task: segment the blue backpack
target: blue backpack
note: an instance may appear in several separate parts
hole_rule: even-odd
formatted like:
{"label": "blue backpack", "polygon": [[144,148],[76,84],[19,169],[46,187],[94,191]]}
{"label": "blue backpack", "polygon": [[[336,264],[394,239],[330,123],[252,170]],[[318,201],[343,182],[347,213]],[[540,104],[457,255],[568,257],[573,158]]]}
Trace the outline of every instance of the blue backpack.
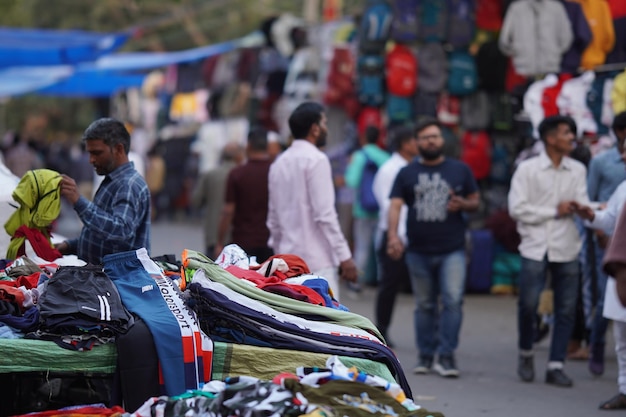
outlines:
{"label": "blue backpack", "polygon": [[384,68],[385,64],[384,57],[376,55],[362,55],[358,58],[357,73],[357,81],[358,99],[362,104],[370,106],[380,106],[384,103],[385,95],[385,81]]}
{"label": "blue backpack", "polygon": [[412,120],[414,117],[413,105],[414,97],[403,97],[392,94],[388,94],[386,104],[386,109],[389,120],[390,123],[405,122]]}
{"label": "blue backpack", "polygon": [[378,211],[379,207],[373,191],[373,184],[374,178],[379,168],[377,164],[369,157],[365,151],[361,151],[366,160],[362,173],[361,181],[359,185],[359,202],[362,208],[367,212],[374,213]]}
{"label": "blue backpack", "polygon": [[393,11],[391,6],[386,0],[369,0],[360,22],[358,34],[359,48],[360,52],[364,54],[383,54],[385,46],[390,36],[393,18]]}
{"label": "blue backpack", "polygon": [[447,0],[448,19],[447,26],[447,41],[454,49],[466,47],[472,42],[475,34],[475,0]]}
{"label": "blue backpack", "polygon": [[391,36],[394,40],[402,42],[413,42],[418,40],[419,17],[418,14],[420,0],[393,0],[393,18]]}
{"label": "blue backpack", "polygon": [[446,39],[447,25],[447,6],[444,0],[422,0],[420,3],[420,11],[418,12],[420,16],[419,27],[419,38],[424,42],[442,42]]}
{"label": "blue backpack", "polygon": [[447,83],[448,92],[453,95],[461,96],[473,93],[478,88],[478,78],[475,60],[468,52],[462,51],[452,51],[449,56],[449,71]]}

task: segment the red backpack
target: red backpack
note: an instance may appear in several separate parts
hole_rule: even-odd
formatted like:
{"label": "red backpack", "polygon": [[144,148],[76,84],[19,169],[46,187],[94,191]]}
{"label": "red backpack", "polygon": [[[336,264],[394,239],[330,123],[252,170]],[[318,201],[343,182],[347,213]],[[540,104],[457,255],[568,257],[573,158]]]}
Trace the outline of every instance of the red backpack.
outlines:
{"label": "red backpack", "polygon": [[395,44],[391,51],[386,55],[386,84],[389,93],[401,97],[409,97],[415,94],[417,87],[417,83],[418,65],[417,60],[411,49],[404,45],[400,44]]}
{"label": "red backpack", "polygon": [[469,166],[476,180],[480,180],[488,177],[491,170],[491,150],[492,148],[490,139],[486,131],[481,130],[479,131],[466,131],[463,135],[461,143],[461,160]]}
{"label": "red backpack", "polygon": [[327,79],[327,90],[324,97],[325,102],[330,105],[341,104],[345,95],[355,94],[355,85],[354,81],[355,73],[355,60],[353,55],[348,47],[340,46],[335,46],[333,50],[333,54],[329,65],[329,69]]}
{"label": "red backpack", "polygon": [[359,109],[359,103],[356,96],[355,79],[355,58],[353,53],[348,47],[342,46],[334,46],[333,53],[329,66],[326,90],[324,93],[323,99],[326,104],[341,107],[352,117],[355,117]]}

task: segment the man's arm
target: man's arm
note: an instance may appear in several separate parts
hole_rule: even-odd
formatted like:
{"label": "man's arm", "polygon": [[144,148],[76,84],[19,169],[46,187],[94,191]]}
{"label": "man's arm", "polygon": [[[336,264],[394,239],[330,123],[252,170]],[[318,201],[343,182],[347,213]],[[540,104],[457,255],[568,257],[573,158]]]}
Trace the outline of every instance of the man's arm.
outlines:
{"label": "man's arm", "polygon": [[318,225],[329,247],[335,254],[340,263],[341,278],[350,281],[356,281],[357,277],[357,268],[352,259],[352,255],[348,244],[341,230],[335,206],[335,191],[333,187],[331,169],[328,159],[324,158],[317,161],[306,174],[308,179],[307,183],[309,199],[311,203],[313,216],[314,220]]}
{"label": "man's arm", "polygon": [[393,259],[400,259],[404,250],[404,246],[398,234],[398,226],[401,210],[404,203],[403,199],[395,197],[390,199],[388,218],[387,243],[387,254]]}
{"label": "man's arm", "polygon": [[452,194],[448,203],[448,211],[454,212],[461,211],[475,211],[479,208],[480,202],[480,194],[477,192],[470,194],[466,198],[456,195]]}

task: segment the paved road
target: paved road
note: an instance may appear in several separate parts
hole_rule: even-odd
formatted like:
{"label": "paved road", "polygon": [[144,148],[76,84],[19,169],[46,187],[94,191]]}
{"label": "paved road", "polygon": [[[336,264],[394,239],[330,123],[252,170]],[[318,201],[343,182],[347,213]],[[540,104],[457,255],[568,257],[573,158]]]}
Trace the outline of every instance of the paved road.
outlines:
{"label": "paved road", "polygon": [[[587,370],[586,362],[567,362],[566,371],[574,380],[574,388],[559,388],[546,385],[543,380],[548,351],[548,342],[544,341],[537,346],[536,361],[536,382],[529,384],[520,382],[515,373],[517,357],[516,345],[515,298],[508,296],[470,295],[466,297],[465,314],[460,346],[457,352],[457,361],[462,376],[457,379],[445,379],[435,374],[414,376],[411,371],[416,362],[417,354],[414,345],[413,316],[413,301],[410,295],[402,294],[398,300],[390,335],[396,346],[395,351],[404,369],[413,391],[415,401],[430,410],[443,412],[447,417],[467,417],[490,416],[515,417],[539,417],[544,415],[570,417],[606,416],[610,412],[597,410],[597,405],[617,392],[616,380],[617,376],[615,355],[611,348],[607,349],[606,374],[599,378],[592,377]],[[172,253],[179,257],[184,248],[203,251],[201,228],[198,224],[174,223],[157,223],[153,225],[152,248],[153,255]],[[344,297],[341,301],[356,313],[372,318],[375,290],[367,287],[359,300],[354,300]],[[612,346],[611,328],[607,345]]]}

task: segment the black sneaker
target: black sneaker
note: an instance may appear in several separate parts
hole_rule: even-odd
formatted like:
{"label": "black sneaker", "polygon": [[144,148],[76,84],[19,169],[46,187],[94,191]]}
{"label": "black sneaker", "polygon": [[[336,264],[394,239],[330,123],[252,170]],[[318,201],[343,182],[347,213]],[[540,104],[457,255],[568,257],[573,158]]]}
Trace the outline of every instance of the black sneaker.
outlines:
{"label": "black sneaker", "polygon": [[434,366],[434,370],[439,373],[442,377],[455,378],[459,376],[459,372],[456,366],[454,357],[451,355],[443,355],[439,357],[438,362]]}
{"label": "black sneaker", "polygon": [[417,365],[412,371],[416,374],[428,374],[431,370],[433,366],[433,357],[431,356],[420,356],[420,357],[419,361]]}
{"label": "black sneaker", "polygon": [[562,369],[555,369],[551,370],[546,370],[546,376],[545,383],[561,387],[569,387],[573,386],[573,381],[564,373]]}
{"label": "black sneaker", "polygon": [[517,373],[521,380],[525,382],[532,382],[535,376],[534,371],[534,361],[532,356],[524,356],[520,355],[519,358]]}

